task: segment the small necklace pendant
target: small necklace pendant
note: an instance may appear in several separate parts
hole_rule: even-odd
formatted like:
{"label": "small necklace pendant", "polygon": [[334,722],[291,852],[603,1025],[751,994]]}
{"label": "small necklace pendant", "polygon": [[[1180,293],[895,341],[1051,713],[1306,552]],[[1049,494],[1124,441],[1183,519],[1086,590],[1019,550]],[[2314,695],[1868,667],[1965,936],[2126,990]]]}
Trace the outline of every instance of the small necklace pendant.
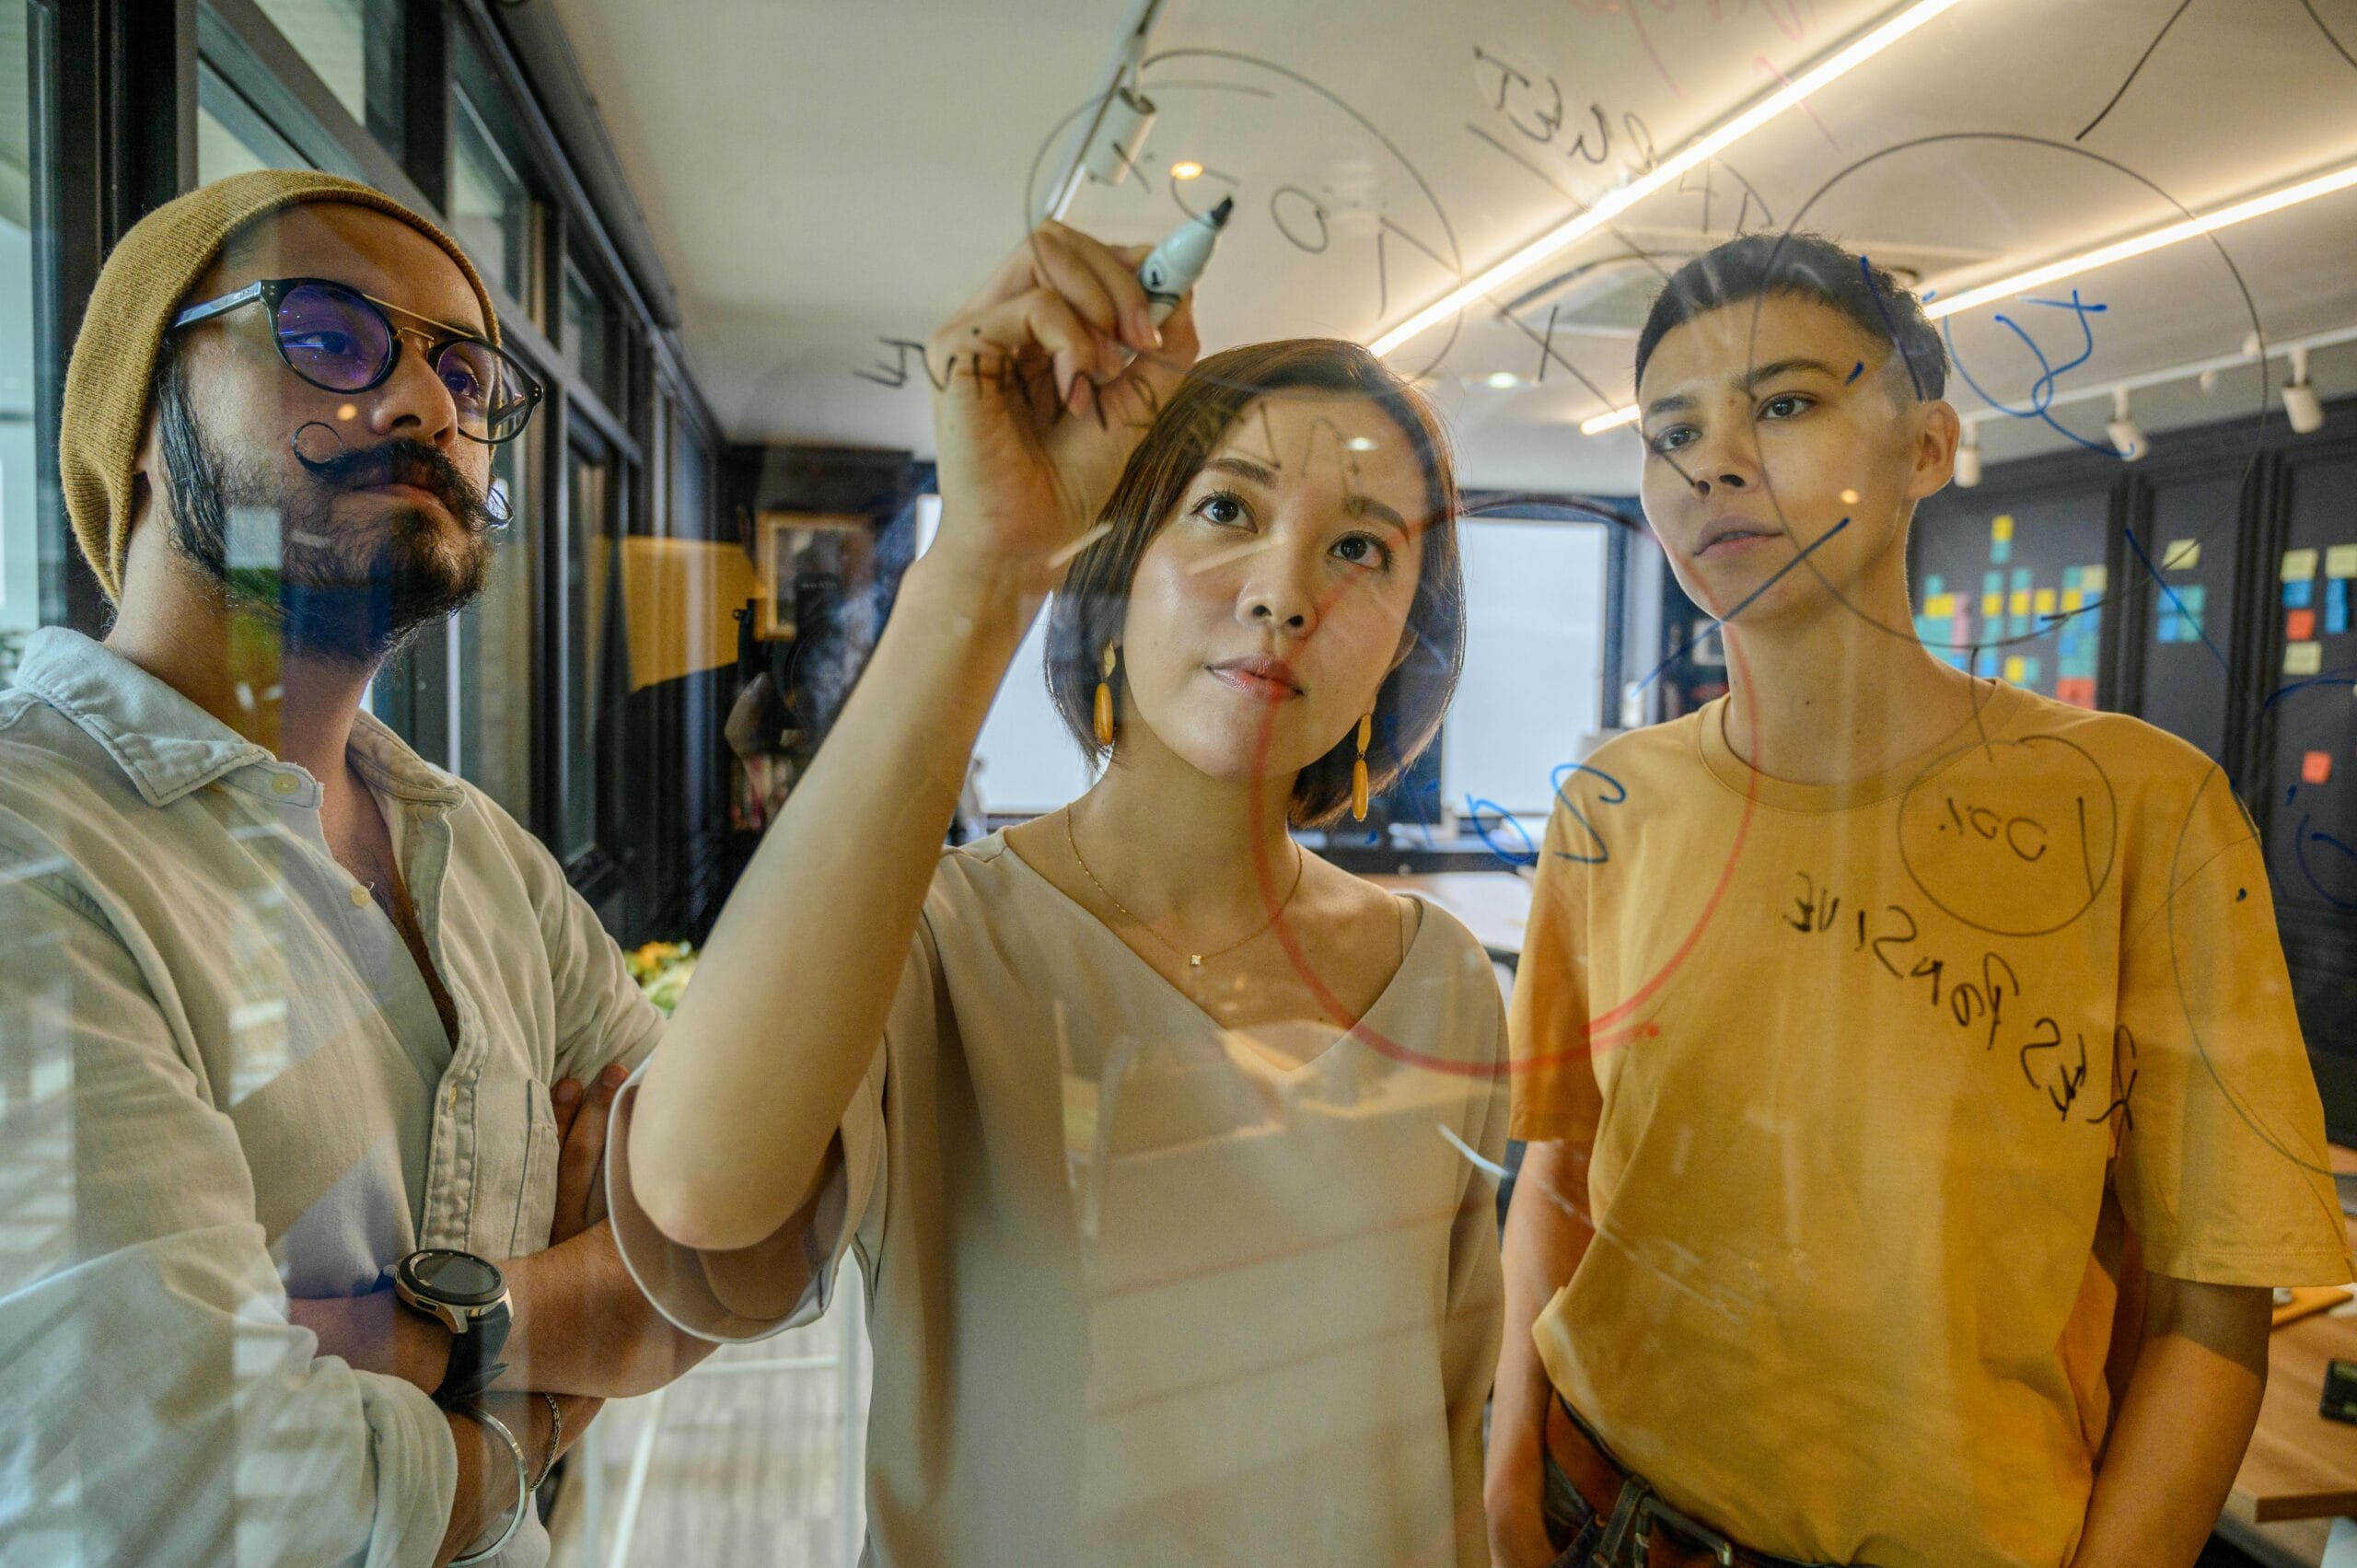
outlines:
{"label": "small necklace pendant", "polygon": [[1202,963],[1202,956],[1199,954],[1189,954],[1190,968],[1200,968]]}

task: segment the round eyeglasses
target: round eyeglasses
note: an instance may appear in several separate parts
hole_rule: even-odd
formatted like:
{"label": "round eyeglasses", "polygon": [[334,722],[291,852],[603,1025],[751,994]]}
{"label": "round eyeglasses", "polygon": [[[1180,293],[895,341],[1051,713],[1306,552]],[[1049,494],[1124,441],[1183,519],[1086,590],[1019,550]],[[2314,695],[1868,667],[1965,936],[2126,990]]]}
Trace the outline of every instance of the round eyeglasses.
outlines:
{"label": "round eyeglasses", "polygon": [[[181,311],[172,321],[173,331],[186,328],[259,301],[271,312],[273,340],[284,363],[302,379],[327,391],[365,393],[384,383],[398,366],[403,337],[414,337],[454,401],[459,433],[478,442],[497,445],[522,433],[543,395],[543,388],[513,356],[487,340],[380,301],[340,282],[316,278],[267,279]],[[424,325],[398,328],[388,311],[395,311]]]}

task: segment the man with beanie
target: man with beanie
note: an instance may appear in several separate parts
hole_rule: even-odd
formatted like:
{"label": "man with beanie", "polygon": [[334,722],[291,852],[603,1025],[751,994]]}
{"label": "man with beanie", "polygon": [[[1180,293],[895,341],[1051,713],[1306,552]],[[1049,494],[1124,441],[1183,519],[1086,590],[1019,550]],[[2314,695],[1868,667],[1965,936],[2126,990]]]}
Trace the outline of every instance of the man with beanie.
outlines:
{"label": "man with beanie", "polygon": [[432,225],[370,188],[312,172],[261,171],[215,182],[157,209],[122,238],[95,288],[68,371],[60,433],[63,483],[78,542],[117,612],[103,644],[54,627],[35,635],[0,712],[0,1130],[10,1237],[0,1251],[0,1559],[65,1562],[541,1563],[548,1552],[530,1492],[605,1398],[657,1388],[710,1348],[660,1320],[621,1265],[597,1197],[613,1086],[654,1047],[660,1021],[550,854],[478,790],[426,765],[361,705],[387,654],[476,591],[501,507],[487,493],[492,447],[523,429],[539,390],[501,350],[492,305],[465,255]]}

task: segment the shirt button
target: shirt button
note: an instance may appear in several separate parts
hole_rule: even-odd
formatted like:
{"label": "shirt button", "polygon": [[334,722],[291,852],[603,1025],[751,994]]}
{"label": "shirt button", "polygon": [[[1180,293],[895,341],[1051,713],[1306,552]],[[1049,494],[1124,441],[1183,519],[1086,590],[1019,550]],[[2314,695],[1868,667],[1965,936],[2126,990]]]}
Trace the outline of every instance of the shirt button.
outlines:
{"label": "shirt button", "polygon": [[349,897],[352,903],[355,908],[366,906],[370,901],[371,895],[366,887],[355,884],[349,890]]}
{"label": "shirt button", "polygon": [[296,793],[300,787],[300,781],[291,773],[278,773],[273,775],[272,786],[276,793],[283,795],[290,795]]}

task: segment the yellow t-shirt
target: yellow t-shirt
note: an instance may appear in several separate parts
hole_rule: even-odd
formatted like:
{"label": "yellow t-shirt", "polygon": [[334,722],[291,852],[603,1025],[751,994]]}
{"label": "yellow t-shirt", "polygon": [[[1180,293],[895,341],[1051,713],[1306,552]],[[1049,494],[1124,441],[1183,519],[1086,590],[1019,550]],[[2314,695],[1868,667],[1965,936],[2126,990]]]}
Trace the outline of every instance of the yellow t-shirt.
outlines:
{"label": "yellow t-shirt", "polygon": [[1883,775],[1837,786],[1799,786],[1753,773],[1725,744],[1722,700],[1686,718],[1620,738],[1561,778],[1512,1011],[1515,1134],[1589,1142],[1594,1244],[1533,1330],[1553,1381],[1617,1453],[1679,1506],[1757,1548],[1802,1559],[1896,1567],[2065,1562],[2075,1548],[2110,1407],[2105,1378],[2126,1222],[2146,1269],[2185,1280],[2266,1286],[2347,1282],[2350,1260],[2257,839],[2222,774],[2193,749],[2147,725],[1999,687],[1951,743]]}

